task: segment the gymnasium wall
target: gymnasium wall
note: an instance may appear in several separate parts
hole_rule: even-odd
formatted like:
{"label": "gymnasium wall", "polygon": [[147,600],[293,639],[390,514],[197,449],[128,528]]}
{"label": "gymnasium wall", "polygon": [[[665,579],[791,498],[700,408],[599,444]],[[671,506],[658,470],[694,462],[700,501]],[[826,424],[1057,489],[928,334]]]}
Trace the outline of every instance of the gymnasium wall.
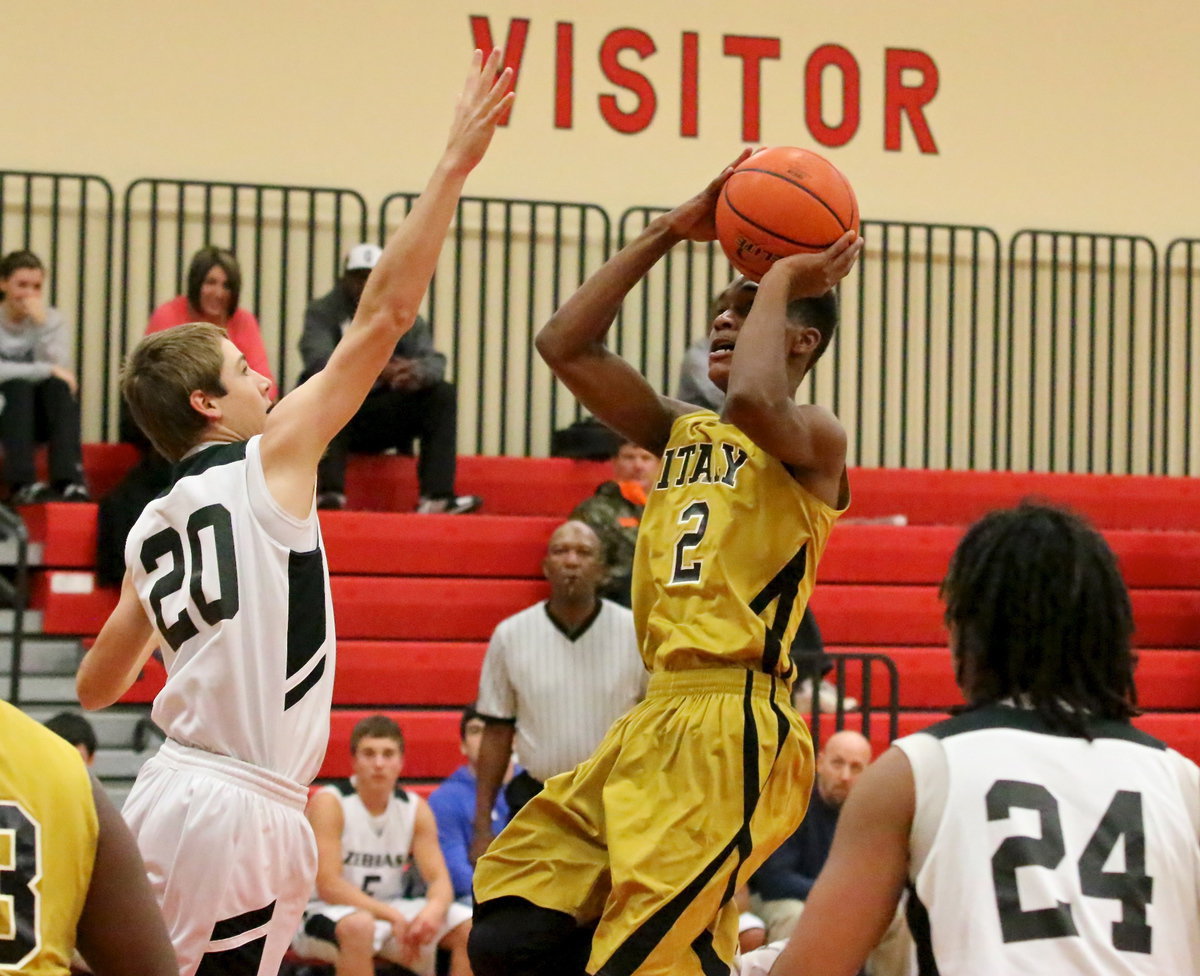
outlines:
{"label": "gymnasium wall", "polygon": [[[213,0],[196,6],[135,0],[112,4],[41,0],[7,7],[4,18],[5,54],[0,60],[8,123],[0,169],[96,172],[118,189],[147,176],[349,187],[365,196],[372,222],[385,195],[418,189],[440,150],[450,108],[474,40],[489,35],[519,66],[517,106],[467,191],[478,196],[567,200],[598,204],[615,217],[632,205],[670,205],[693,192],[744,144],[806,144],[829,156],[851,177],[867,219],[990,226],[1004,239],[1028,227],[1144,235],[1159,246],[1197,232],[1192,194],[1200,128],[1188,106],[1200,103],[1200,77],[1189,42],[1200,28],[1200,6],[1175,2],[1134,5],[1078,1],[897,4],[880,0],[838,5],[610,0],[602,4],[407,2],[400,0]],[[912,463],[892,452],[882,409],[855,450],[864,463]],[[499,384],[466,361],[459,364],[464,389]],[[548,423],[562,413],[540,381],[531,391]],[[136,336],[143,316],[114,307],[114,328]],[[1060,466],[1049,447],[1039,446],[1017,465]],[[882,357],[861,379],[868,390],[894,366]],[[283,302],[302,308],[307,283],[297,276]],[[679,344],[650,357],[668,374]],[[1046,393],[1073,375],[1042,377]],[[1149,363],[1118,365],[1153,378]],[[920,408],[904,426],[922,427]],[[278,277],[269,262],[254,273]],[[947,462],[965,464],[965,447]],[[92,341],[84,357],[104,355]],[[467,429],[467,450],[479,439]]]}

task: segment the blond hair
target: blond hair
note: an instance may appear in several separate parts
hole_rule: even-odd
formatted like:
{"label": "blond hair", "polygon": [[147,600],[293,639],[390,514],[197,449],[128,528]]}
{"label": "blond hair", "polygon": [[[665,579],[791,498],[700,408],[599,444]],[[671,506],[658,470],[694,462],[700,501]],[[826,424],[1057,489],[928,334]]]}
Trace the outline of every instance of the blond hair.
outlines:
{"label": "blond hair", "polygon": [[221,341],[225,335],[219,327],[207,323],[188,323],[145,336],[129,355],[122,374],[121,391],[136,422],[159,452],[172,461],[180,460],[197,442],[209,423],[190,403],[191,394],[197,390],[212,396],[224,396],[227,392],[221,380],[224,355]]}

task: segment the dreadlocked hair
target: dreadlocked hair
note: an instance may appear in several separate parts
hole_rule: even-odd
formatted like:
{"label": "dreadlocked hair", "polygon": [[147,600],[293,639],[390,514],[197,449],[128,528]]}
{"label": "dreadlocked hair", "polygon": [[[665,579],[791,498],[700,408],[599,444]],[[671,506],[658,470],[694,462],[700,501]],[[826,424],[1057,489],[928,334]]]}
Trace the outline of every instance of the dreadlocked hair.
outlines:
{"label": "dreadlocked hair", "polygon": [[1012,697],[1030,706],[1053,728],[1089,738],[1088,718],[1127,720],[1137,714],[1131,643],[1133,623],[1130,599],[1111,550],[1100,534],[1078,516],[1057,508],[1025,501],[1016,508],[990,513],[972,526],[957,547],[941,587],[946,623],[955,636],[958,674],[970,685],[963,690],[972,706],[990,703]]}

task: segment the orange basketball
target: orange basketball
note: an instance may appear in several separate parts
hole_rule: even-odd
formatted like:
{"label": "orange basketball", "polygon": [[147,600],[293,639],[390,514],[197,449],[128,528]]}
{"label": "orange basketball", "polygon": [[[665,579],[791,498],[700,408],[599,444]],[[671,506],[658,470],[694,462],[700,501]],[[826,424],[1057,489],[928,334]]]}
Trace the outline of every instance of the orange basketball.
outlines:
{"label": "orange basketball", "polygon": [[859,230],[859,215],[856,197],[847,179],[833,164],[815,153],[795,147],[775,147],[757,151],[734,170],[722,189],[715,211],[717,237],[730,262],[750,279],[759,280],[778,258],[802,252],[817,252],[833,244],[847,229]]}

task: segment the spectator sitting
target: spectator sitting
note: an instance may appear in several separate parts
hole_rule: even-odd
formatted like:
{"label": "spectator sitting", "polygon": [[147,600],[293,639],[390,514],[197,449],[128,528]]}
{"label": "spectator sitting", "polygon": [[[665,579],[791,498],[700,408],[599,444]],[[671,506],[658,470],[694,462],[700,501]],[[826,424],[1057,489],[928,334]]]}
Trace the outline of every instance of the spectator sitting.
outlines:
{"label": "spectator sitting", "polygon": [[591,755],[614,721],[643,697],[649,679],[640,655],[631,611],[596,595],[604,573],[599,540],[592,529],[580,521],[569,521],[559,526],[551,536],[542,568],[551,586],[550,598],[500,622],[494,631],[484,661],[476,707],[486,723],[477,766],[478,783],[473,832],[472,861],[481,856],[494,836],[491,813],[512,754],[514,738],[525,770],[513,777],[506,790],[511,815],[537,794],[547,778],[571,769]]}
{"label": "spectator sitting", "polygon": [[788,937],[803,908],[804,901],[828,855],[841,808],[856,780],[871,761],[871,745],[859,732],[844,730],[832,735],[818,754],[814,787],[805,818],[798,830],[768,858],[750,880],[752,909],[766,921],[768,940],[773,941]]}
{"label": "spectator sitting", "polygon": [[[187,293],[160,306],[154,311],[146,330],[147,334],[194,321],[203,321],[220,326],[246,359],[250,367],[271,380],[271,397],[276,398],[278,390],[270,369],[258,322],[250,311],[238,306],[241,284],[241,272],[236,257],[229,251],[210,246],[197,251],[190,263],[187,279]],[[154,450],[122,401],[119,425],[120,440],[137,446],[142,457],[120,483],[100,501],[97,528],[97,578],[102,585],[119,586],[125,573],[124,546],[129,532],[146,505],[168,487],[171,481],[171,464]]]}
{"label": "spectator sitting", "polygon": [[612,458],[613,480],[602,483],[593,495],[576,506],[570,517],[588,524],[595,531],[603,546],[608,578],[600,591],[603,596],[626,607],[631,603],[632,568],[638,530],[647,495],[654,482],[661,459],[649,451],[627,440],[622,440]]}
{"label": "spectator sitting", "polygon": [[[0,438],[4,452],[4,478],[9,490],[9,503],[19,505],[50,501],[89,501],[89,494],[83,479],[79,404],[76,396],[78,384],[72,366],[71,337],[63,314],[46,304],[43,294],[45,271],[41,260],[27,249],[9,253],[0,260],[0,383],[3,407],[0,416]],[[50,486],[36,480],[34,450],[38,442],[48,443]]]}
{"label": "spectator sitting", "polygon": [[[473,870],[470,858],[470,851],[476,803],[477,775],[476,771],[483,734],[486,724],[472,704],[464,710],[460,722],[460,747],[467,761],[442,782],[429,796],[429,805],[435,816],[441,850],[451,876],[456,900],[471,904]],[[492,827],[496,833],[507,823],[509,816],[508,805],[504,793],[500,791],[493,806]]]}
{"label": "spectator sitting", "polygon": [[[434,816],[418,795],[396,787],[404,759],[404,739],[400,727],[388,716],[372,715],[359,721],[350,735],[354,774],[349,782],[321,787],[311,796],[306,812],[316,839],[318,861],[316,891],[293,944],[295,951],[306,958],[335,963],[337,976],[373,976],[376,957],[403,966],[420,976],[434,976],[437,948],[450,952],[450,976],[471,976],[465,948],[471,923],[471,909],[454,902],[452,884],[439,848]],[[424,898],[404,898],[407,868],[410,854],[427,888]]]}
{"label": "spectator sitting", "polygon": [[[398,341],[393,356],[362,406],[328,449],[318,471],[318,508],[340,509],[345,507],[345,467],[349,452],[377,453],[394,448],[410,454],[412,440],[420,442],[417,469],[420,497],[417,512],[457,514],[478,510],[483,501],[476,495],[455,495],[457,419],[456,387],[444,380],[445,357],[433,349],[431,327],[419,316],[411,330]],[[369,274],[379,260],[381,249],[365,242],[350,249],[341,281],[327,294],[312,301],[306,309],[300,349],[304,365],[303,381],[323,368],[355,312]]]}
{"label": "spectator sitting", "polygon": [[270,397],[276,400],[278,391],[263,342],[259,322],[249,310],[238,306],[241,286],[241,270],[233,252],[213,246],[206,246],[194,254],[188,268],[186,293],[161,305],[153,312],[146,330],[147,334],[191,322],[208,322],[222,328],[231,342],[243,353],[250,368],[271,381]]}
{"label": "spectator sitting", "polygon": [[93,765],[98,742],[93,726],[84,716],[73,712],[61,712],[44,722],[44,726],[77,748],[88,768]]}

